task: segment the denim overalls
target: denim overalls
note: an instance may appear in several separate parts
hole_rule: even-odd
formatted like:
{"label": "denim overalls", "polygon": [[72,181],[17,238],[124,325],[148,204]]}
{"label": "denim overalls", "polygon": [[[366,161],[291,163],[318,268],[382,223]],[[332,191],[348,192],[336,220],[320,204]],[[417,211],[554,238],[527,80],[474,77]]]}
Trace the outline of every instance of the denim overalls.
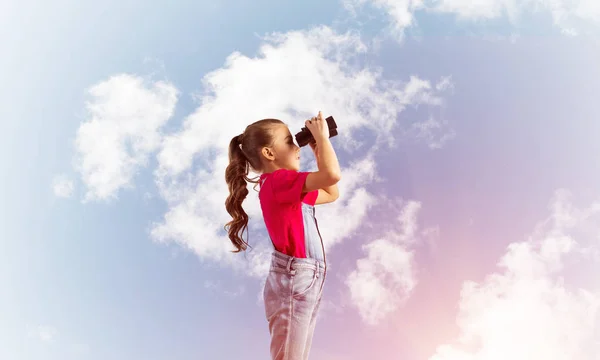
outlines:
{"label": "denim overalls", "polygon": [[270,352],[273,360],[308,360],[326,273],[326,264],[323,244],[317,225],[314,206],[302,202],[302,206],[305,240],[306,258],[293,257],[275,250],[272,254],[269,274],[266,280],[263,294],[266,317],[268,321],[271,338]]}

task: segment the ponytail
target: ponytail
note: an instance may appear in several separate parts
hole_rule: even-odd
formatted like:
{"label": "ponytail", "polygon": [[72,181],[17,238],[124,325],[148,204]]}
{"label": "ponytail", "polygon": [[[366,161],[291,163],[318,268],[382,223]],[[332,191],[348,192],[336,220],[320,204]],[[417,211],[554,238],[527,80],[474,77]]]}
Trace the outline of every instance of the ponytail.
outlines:
{"label": "ponytail", "polygon": [[241,236],[248,226],[248,214],[243,210],[242,204],[249,192],[247,188],[247,178],[249,167],[248,162],[241,147],[241,139],[243,135],[238,135],[231,140],[229,146],[229,164],[226,169],[225,174],[225,179],[229,189],[229,195],[225,202],[226,211],[234,218],[226,224],[225,228],[228,232],[228,236],[235,248],[235,253],[246,250],[248,246],[247,242],[243,240]]}
{"label": "ponytail", "polygon": [[242,207],[242,203],[249,193],[247,187],[248,183],[255,183],[254,190],[258,192],[256,188],[259,184],[258,177],[254,178],[247,177],[251,168],[254,172],[262,172],[261,147],[272,146],[273,142],[273,131],[275,127],[285,125],[280,119],[263,119],[249,125],[242,134],[232,138],[229,145],[229,163],[225,171],[225,179],[229,189],[229,194],[225,202],[226,209],[233,219],[224,226],[230,240],[236,249],[234,253],[246,250],[250,246],[242,237],[244,230],[248,230],[248,216]]}

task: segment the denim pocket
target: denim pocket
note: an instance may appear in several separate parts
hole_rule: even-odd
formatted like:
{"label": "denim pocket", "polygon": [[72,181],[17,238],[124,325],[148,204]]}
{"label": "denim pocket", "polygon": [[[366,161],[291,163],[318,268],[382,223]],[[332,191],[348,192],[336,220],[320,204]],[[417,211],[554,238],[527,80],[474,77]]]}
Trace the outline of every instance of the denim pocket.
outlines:
{"label": "denim pocket", "polygon": [[295,273],[292,280],[292,297],[300,297],[304,295],[312,289],[316,281],[318,275],[315,269],[305,268],[298,268]]}
{"label": "denim pocket", "polygon": [[273,295],[280,297],[285,296],[289,296],[292,281],[292,276],[289,272],[284,269],[279,268],[275,267],[271,267],[269,274],[266,280],[266,284],[265,288]]}
{"label": "denim pocket", "polygon": [[291,274],[276,268],[270,271],[267,277],[263,292],[265,314],[268,321],[274,316],[278,314],[286,313],[286,310],[289,306],[289,302],[291,290],[290,288],[292,283]]}

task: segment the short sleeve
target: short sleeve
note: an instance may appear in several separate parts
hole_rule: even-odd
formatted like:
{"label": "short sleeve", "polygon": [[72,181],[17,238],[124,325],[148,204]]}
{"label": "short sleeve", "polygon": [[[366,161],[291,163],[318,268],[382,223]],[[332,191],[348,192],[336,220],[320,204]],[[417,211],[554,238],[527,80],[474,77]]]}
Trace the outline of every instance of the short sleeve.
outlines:
{"label": "short sleeve", "polygon": [[275,199],[281,203],[297,203],[302,201],[302,191],[309,172],[301,172],[284,169],[279,169],[273,173],[270,180]]}
{"label": "short sleeve", "polygon": [[319,190],[314,190],[312,191],[307,193],[304,197],[303,201],[309,205],[314,206],[318,197],[319,193]]}

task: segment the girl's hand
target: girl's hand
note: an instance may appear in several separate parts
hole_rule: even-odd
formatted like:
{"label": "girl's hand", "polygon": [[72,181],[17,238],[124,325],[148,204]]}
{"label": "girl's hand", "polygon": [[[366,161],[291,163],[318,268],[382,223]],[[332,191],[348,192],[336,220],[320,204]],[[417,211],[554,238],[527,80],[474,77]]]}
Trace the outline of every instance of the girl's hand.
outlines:
{"label": "girl's hand", "polygon": [[325,119],[324,119],[321,111],[320,110],[317,116],[305,121],[305,125],[311,133],[316,140],[323,139],[329,139],[329,130],[328,125]]}

